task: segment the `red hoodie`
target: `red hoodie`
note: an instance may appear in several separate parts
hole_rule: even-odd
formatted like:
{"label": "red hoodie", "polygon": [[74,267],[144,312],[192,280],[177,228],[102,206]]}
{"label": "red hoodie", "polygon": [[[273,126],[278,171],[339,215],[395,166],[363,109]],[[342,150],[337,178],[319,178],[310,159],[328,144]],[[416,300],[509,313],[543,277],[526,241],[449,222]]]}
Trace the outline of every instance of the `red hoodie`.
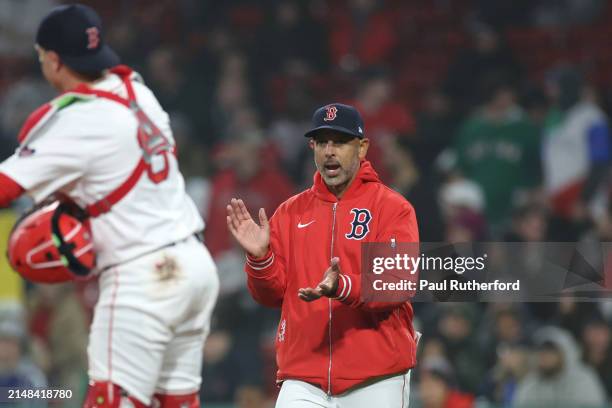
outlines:
{"label": "red hoodie", "polygon": [[[276,341],[278,371],[276,380],[296,379],[315,384],[329,394],[336,395],[375,377],[403,373],[416,364],[415,332],[412,326],[413,309],[408,302],[394,303],[364,303],[360,298],[361,242],[390,242],[392,237],[398,242],[418,242],[418,229],[413,207],[399,194],[382,184],[369,162],[363,161],[356,177],[340,200],[329,191],[317,172],[312,188],[292,197],[281,205],[271,219],[271,243],[269,253],[261,259],[248,258],[245,267],[248,277],[248,287],[255,300],[266,306],[282,308]],[[298,299],[298,288],[317,286],[330,263],[331,257],[340,257],[341,274],[336,299],[322,298],[310,303]],[[359,225],[352,226],[357,216]]]}

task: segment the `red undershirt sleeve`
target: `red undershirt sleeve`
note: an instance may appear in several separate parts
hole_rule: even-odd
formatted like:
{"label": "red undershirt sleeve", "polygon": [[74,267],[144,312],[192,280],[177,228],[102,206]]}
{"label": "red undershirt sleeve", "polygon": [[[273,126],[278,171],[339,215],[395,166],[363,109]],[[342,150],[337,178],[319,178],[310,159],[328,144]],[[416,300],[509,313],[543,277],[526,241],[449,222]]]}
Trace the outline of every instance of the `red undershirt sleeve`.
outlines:
{"label": "red undershirt sleeve", "polygon": [[23,187],[16,182],[11,178],[3,173],[0,173],[0,208],[6,207],[10,205],[12,201],[13,201],[20,197],[24,192]]}

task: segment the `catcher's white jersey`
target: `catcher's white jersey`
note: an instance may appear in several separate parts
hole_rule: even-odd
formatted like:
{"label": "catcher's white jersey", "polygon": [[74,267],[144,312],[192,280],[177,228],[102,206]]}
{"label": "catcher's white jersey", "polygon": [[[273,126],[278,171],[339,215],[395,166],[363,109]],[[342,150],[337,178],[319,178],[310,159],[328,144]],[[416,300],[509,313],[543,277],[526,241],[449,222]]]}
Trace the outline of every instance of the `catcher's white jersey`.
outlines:
{"label": "catcher's white jersey", "polygon": [[[70,105],[58,111],[29,137],[16,153],[0,165],[0,171],[15,180],[38,202],[57,191],[65,193],[83,207],[92,204],[105,197],[123,183],[132,173],[143,154],[137,139],[138,122],[133,112],[116,102],[102,98],[90,98]],[[173,242],[184,239],[203,229],[203,222],[192,200],[186,195],[183,178],[174,155],[168,152],[166,161],[162,155],[153,158],[148,172],[144,173],[131,191],[108,212],[92,219],[92,227],[95,249],[98,255],[98,269],[124,262]],[[165,137],[170,145],[174,145],[168,114],[161,107],[152,92],[143,84],[134,80],[133,85],[138,105]],[[110,73],[90,88],[113,92],[127,99],[125,86],[119,76]],[[157,183],[152,180],[167,172],[163,180]]]}

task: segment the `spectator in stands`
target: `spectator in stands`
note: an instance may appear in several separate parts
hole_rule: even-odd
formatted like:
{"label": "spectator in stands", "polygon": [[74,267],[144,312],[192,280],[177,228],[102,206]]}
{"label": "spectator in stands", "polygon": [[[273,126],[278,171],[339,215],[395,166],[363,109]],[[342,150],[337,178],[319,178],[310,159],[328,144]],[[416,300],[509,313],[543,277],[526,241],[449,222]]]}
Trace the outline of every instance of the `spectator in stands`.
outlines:
{"label": "spectator in stands", "polygon": [[484,194],[480,186],[470,180],[454,175],[449,175],[447,181],[441,185],[438,194],[438,201],[442,212],[445,238],[446,242],[464,242],[483,241],[488,235],[486,219],[484,215],[485,203]]}
{"label": "spectator in stands", "polygon": [[[232,197],[239,197],[251,205],[250,211],[265,208],[267,212],[273,213],[277,206],[293,194],[294,187],[284,172],[277,169],[276,161],[266,155],[270,150],[267,146],[260,132],[256,129],[246,130],[247,123],[255,119],[250,119],[245,111],[243,121],[238,121],[232,126],[236,130],[233,140],[228,141],[218,152],[216,160],[219,165],[219,172],[212,178],[212,188],[205,233],[207,245],[212,255],[216,258],[225,251],[234,249],[234,244],[226,225],[226,205]],[[245,126],[241,129],[236,128]]]}
{"label": "spectator in stands", "polygon": [[467,210],[462,210],[451,218],[446,221],[445,236],[445,241],[451,243],[465,243],[476,242],[485,240],[487,236],[486,221],[481,215]]}
{"label": "spectator in stands", "polygon": [[[245,397],[245,403],[249,401],[255,401],[257,396],[253,389],[263,390],[267,378],[266,363],[270,357],[265,354],[262,345],[272,343],[276,333],[275,328],[278,321],[278,314],[268,309],[257,307],[248,294],[235,293],[221,298],[218,306],[213,315],[213,329],[204,347],[203,376],[208,381],[203,386],[201,392],[202,400],[206,402],[227,402]],[[265,337],[270,327],[273,334],[272,339]],[[244,396],[241,391],[246,391]]]}
{"label": "spectator in stands", "polygon": [[465,210],[482,215],[485,209],[485,199],[484,194],[479,185],[472,181],[455,175],[448,175],[446,180],[441,186],[438,195],[438,200],[443,216],[447,221]]}
{"label": "spectator in stands", "polygon": [[425,360],[436,359],[443,358],[441,359],[447,360],[447,357],[444,344],[440,338],[436,337],[429,337],[426,339],[424,339],[424,343],[421,349],[419,359],[425,361]]}
{"label": "spectator in stands", "polygon": [[391,10],[382,6],[383,2],[378,2],[374,0],[348,0],[348,8],[342,5],[331,10],[331,15],[329,25],[330,34],[329,43],[333,63],[344,71],[353,72],[366,67],[388,63],[392,56],[398,42],[397,33],[393,24],[393,15]]}
{"label": "spectator in stands", "polygon": [[18,1],[6,1],[0,2],[0,57],[30,57],[32,50],[32,40],[35,36],[36,31],[40,21],[59,2],[55,0],[22,0]]}
{"label": "spectator in stands", "polygon": [[542,145],[544,178],[544,187],[550,201],[553,212],[558,217],[569,222],[580,222],[594,215],[591,207],[593,201],[603,188],[607,187],[609,192],[609,171],[612,160],[612,141],[607,116],[598,105],[592,91],[587,88],[580,73],[570,68],[563,68],[552,72],[549,76],[548,89],[555,105],[550,111],[547,118]]}
{"label": "spectator in stands", "polygon": [[569,332],[574,339],[580,339],[585,319],[590,316],[596,316],[598,312],[598,307],[596,303],[592,302],[580,302],[574,299],[566,297],[562,297],[557,304],[557,309],[555,314],[551,319],[556,325]]}
{"label": "spectator in stands", "polygon": [[355,99],[348,103],[355,106],[362,115],[365,127],[370,139],[370,147],[368,151],[368,159],[377,169],[381,179],[389,184],[389,169],[385,162],[385,158],[395,146],[393,139],[403,138],[415,132],[415,122],[412,114],[405,105],[394,98],[392,78],[386,70],[378,67],[364,71],[361,84],[358,89]]}
{"label": "spectator in stands", "polygon": [[416,131],[414,140],[411,144],[417,165],[423,172],[428,173],[432,170],[435,160],[441,152],[452,144],[452,138],[455,133],[460,118],[451,107],[449,97],[439,89],[431,89],[425,96],[424,105],[423,110],[416,115]]}
{"label": "spectator in stands", "polygon": [[530,86],[521,96],[521,106],[523,106],[526,113],[532,123],[539,128],[543,127],[550,108],[549,103],[550,102],[545,93],[544,90],[536,86]]}
{"label": "spectator in stands", "polygon": [[363,71],[360,84],[354,101],[352,101],[363,117],[365,125],[371,138],[375,138],[380,135],[389,134],[396,136],[406,136],[415,132],[415,122],[412,114],[404,104],[396,99],[393,90],[393,79],[390,74],[386,69],[379,67],[374,67],[367,70]]}
{"label": "spectator in stands", "polygon": [[31,335],[47,361],[47,365],[44,369],[49,379],[49,386],[72,390],[74,397],[80,401],[84,398],[87,385],[87,355],[86,351],[88,323],[84,308],[77,296],[71,283],[59,285],[38,285],[29,293],[30,327]]}
{"label": "spectator in stands", "polygon": [[286,96],[282,111],[277,113],[276,118],[272,120],[268,132],[271,140],[278,151],[281,160],[281,164],[296,185],[301,185],[304,178],[308,177],[307,183],[311,183],[312,172],[303,173],[305,162],[312,163],[310,150],[306,144],[296,143],[295,137],[300,134],[304,134],[311,126],[310,118],[304,116],[304,112],[312,111],[315,104],[311,89],[308,85],[308,80],[311,76],[291,78],[286,89]]}
{"label": "spectator in stands", "polygon": [[569,333],[556,327],[546,327],[537,331],[534,337],[537,348],[536,354],[537,360],[537,367],[527,375],[519,385],[514,403],[515,408],[548,406],[553,407],[586,407],[600,408],[606,402],[605,391],[599,379],[593,370],[581,361],[579,348]]}
{"label": "spectator in stands", "polygon": [[236,408],[266,408],[270,407],[272,403],[267,399],[265,394],[262,388],[258,386],[254,385],[243,385],[238,388],[235,397],[235,402]]}
{"label": "spectator in stands", "polygon": [[[258,43],[260,48],[255,63],[262,66],[261,71],[267,74],[286,72],[288,64],[303,64],[309,69],[321,70],[328,66],[328,54],[321,49],[327,45],[327,38],[325,30],[322,24],[313,18],[306,3],[294,0],[277,2],[271,9],[269,21],[265,24],[261,38]],[[276,62],[270,66],[269,61]]]}
{"label": "spectator in stands", "polygon": [[[210,124],[206,121],[207,117],[202,110],[201,98],[210,96],[212,85],[210,79],[203,75],[191,77],[187,71],[185,59],[181,57],[179,50],[171,47],[161,47],[156,49],[148,55],[146,70],[143,74],[146,82],[156,94],[160,103],[164,109],[171,117],[172,122],[176,121],[181,123],[183,127],[189,129],[189,133],[194,135],[194,142],[204,143],[207,141],[205,132]],[[180,139],[177,143],[180,149],[182,144]]]}
{"label": "spectator in stands", "polygon": [[[499,271],[503,271],[506,278],[512,280],[521,279],[521,284],[537,293],[537,287],[542,288],[540,282],[544,282],[540,276],[547,259],[547,252],[543,243],[548,240],[548,233],[547,229],[548,219],[546,210],[540,204],[527,202],[519,205],[512,209],[512,219],[509,227],[502,235],[503,241],[510,244],[499,246],[504,255],[503,259],[497,266]],[[554,311],[555,305],[542,302],[528,304],[529,309],[537,314],[541,312],[546,313],[546,309]]]}
{"label": "spectator in stands", "polygon": [[516,96],[513,88],[506,83],[492,82],[488,87],[487,97],[482,108],[463,123],[454,143],[454,149],[457,155],[457,167],[464,176],[476,182],[484,190],[486,205],[486,213],[489,223],[496,229],[503,225],[509,215],[515,195],[521,191],[538,185],[539,177],[539,140],[536,128],[529,122],[516,102]]}
{"label": "spectator in stands", "polygon": [[[499,357],[500,347],[510,346],[518,344],[525,345],[527,340],[530,321],[530,316],[524,307],[513,303],[500,302],[500,303],[488,303],[483,318],[479,323],[477,331],[480,343],[486,356],[483,358],[487,367],[493,367],[498,361]],[[496,257],[499,255],[492,255]]]}
{"label": "spectator in stands", "polygon": [[231,352],[234,345],[234,338],[231,333],[223,330],[212,330],[208,338],[204,347],[203,357],[202,376],[206,383],[200,390],[200,396],[203,403],[215,403],[231,401],[240,381],[237,374],[237,362]]}
{"label": "spectator in stands", "polygon": [[470,408],[474,407],[474,396],[469,394],[462,393],[456,389],[452,368],[445,359],[437,358],[432,358],[422,362],[419,369],[420,376],[419,387],[419,395],[423,408]]}
{"label": "spectator in stands", "polygon": [[599,316],[595,315],[594,317],[590,318],[583,328],[581,340],[583,350],[582,361],[595,370],[607,392],[608,398],[612,400],[612,330],[609,323]]}
{"label": "spectator in stands", "polygon": [[523,205],[518,206],[512,210],[512,220],[509,231],[506,232],[503,238],[504,242],[537,242],[546,241],[547,235],[547,222],[548,222],[546,210],[538,204],[532,204],[528,203]]}
{"label": "spectator in stands", "polygon": [[437,186],[434,175],[423,172],[417,167],[412,153],[402,141],[391,137],[384,142],[390,145],[384,148],[385,154],[383,162],[389,172],[389,185],[409,200],[415,209],[419,231],[420,241],[425,242],[436,242],[443,240],[443,224],[439,207],[435,204],[436,200]]}
{"label": "spectator in stands", "polygon": [[209,111],[205,113],[210,121],[210,134],[204,135],[205,139],[208,144],[212,144],[224,141],[233,136],[230,132],[230,127],[237,112],[250,107],[254,97],[252,88],[249,79],[248,66],[248,62],[245,55],[236,51],[230,51],[222,56],[220,71],[215,83],[215,87],[212,104],[208,107]]}
{"label": "spectator in stands", "polygon": [[175,18],[177,2],[163,1],[159,2],[150,3],[143,7],[138,7],[138,5],[133,3],[127,5],[128,9],[119,11],[125,13],[126,11],[134,18],[133,25],[138,27],[138,33],[142,47],[152,50],[160,46],[165,42],[170,43],[180,37],[181,32],[179,31],[182,27],[178,25]]}
{"label": "spectator in stands", "polygon": [[479,311],[475,304],[465,303],[447,303],[442,305],[436,331],[444,344],[447,355],[453,367],[458,385],[461,390],[476,393],[480,387],[485,371],[483,355],[482,351],[476,342],[475,324],[479,319]]}
{"label": "spectator in stands", "polygon": [[[18,307],[7,308],[5,304],[0,311],[0,387],[4,387],[30,389],[37,387],[46,387],[47,383],[44,374],[31,361],[26,354],[24,347],[26,339],[26,331],[23,323],[24,319],[24,314],[22,309]],[[8,397],[5,393],[4,398]]]}
{"label": "spectator in stands", "polygon": [[529,349],[526,343],[522,342],[513,343],[500,344],[497,350],[497,359],[495,364],[485,379],[482,391],[489,401],[501,407],[506,408],[511,407],[515,396],[518,385],[528,372],[529,366]]}
{"label": "spectator in stands", "polygon": [[453,108],[464,113],[469,113],[471,108],[475,107],[479,102],[479,91],[485,82],[495,77],[507,83],[514,83],[521,77],[522,69],[514,57],[512,51],[507,47],[501,34],[492,27],[476,21],[471,27],[472,47],[461,51],[449,67],[447,77],[444,83],[444,89],[451,96],[453,103]]}
{"label": "spectator in stands", "polygon": [[[612,191],[609,197],[608,209],[607,213],[598,220],[597,225],[598,235],[603,242],[612,242]],[[605,288],[612,288],[612,253],[608,253],[608,258],[604,262],[606,273],[604,278]],[[601,304],[607,308],[606,318],[612,321],[612,302],[608,302]]]}
{"label": "spectator in stands", "polygon": [[7,157],[12,154],[17,145],[17,136],[22,125],[25,121],[30,113],[49,100],[55,95],[52,89],[44,80],[27,75],[19,80],[11,84],[5,92],[0,100],[0,157]]}
{"label": "spectator in stands", "polygon": [[143,44],[142,36],[147,36],[139,31],[132,28],[135,26],[134,16],[126,13],[121,13],[121,15],[116,17],[108,27],[106,34],[106,40],[118,54],[122,56],[122,63],[131,67],[139,72],[146,66],[146,61],[149,55],[150,48]]}

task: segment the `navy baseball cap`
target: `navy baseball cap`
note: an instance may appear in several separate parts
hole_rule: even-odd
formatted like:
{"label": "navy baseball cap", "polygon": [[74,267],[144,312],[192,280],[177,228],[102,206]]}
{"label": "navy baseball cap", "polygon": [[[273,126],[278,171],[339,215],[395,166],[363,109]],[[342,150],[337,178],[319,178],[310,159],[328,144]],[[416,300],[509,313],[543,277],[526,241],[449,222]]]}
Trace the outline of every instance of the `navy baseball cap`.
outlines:
{"label": "navy baseball cap", "polygon": [[359,138],[363,138],[365,130],[362,118],[357,109],[352,106],[339,103],[332,103],[319,108],[315,112],[312,118],[313,128],[304,134],[305,137],[314,137],[317,132],[326,129],[330,129]]}
{"label": "navy baseball cap", "polygon": [[66,65],[78,72],[89,73],[99,72],[119,64],[120,60],[116,53],[104,42],[101,20],[97,13],[89,7],[79,4],[73,4],[54,8],[42,21],[39,26],[36,37],[36,43],[45,50],[55,51]]}

